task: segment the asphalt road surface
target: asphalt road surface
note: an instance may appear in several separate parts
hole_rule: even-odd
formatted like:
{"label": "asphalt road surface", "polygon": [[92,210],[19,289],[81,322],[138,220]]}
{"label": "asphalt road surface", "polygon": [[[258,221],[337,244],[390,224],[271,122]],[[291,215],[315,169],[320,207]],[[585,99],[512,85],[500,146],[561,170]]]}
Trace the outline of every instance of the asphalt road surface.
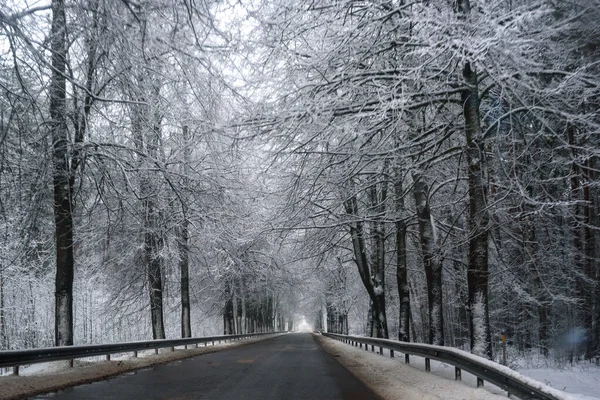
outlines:
{"label": "asphalt road surface", "polygon": [[209,399],[213,400],[226,399],[238,400],[249,399],[268,399],[287,400],[298,399],[374,400],[379,398],[319,346],[310,333],[292,333],[239,347],[203,355],[169,364],[161,365],[104,381],[78,386],[54,393],[35,397],[37,399],[67,400],[120,399],[126,400],[147,399],[182,400]]}

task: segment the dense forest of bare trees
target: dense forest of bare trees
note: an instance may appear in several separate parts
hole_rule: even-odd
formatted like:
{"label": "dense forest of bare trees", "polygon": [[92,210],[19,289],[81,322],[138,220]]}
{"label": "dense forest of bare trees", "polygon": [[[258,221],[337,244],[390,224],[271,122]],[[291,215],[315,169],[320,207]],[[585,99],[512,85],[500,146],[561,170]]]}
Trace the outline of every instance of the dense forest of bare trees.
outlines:
{"label": "dense forest of bare trees", "polygon": [[303,316],[319,329],[460,347],[492,359],[501,332],[507,335],[518,351],[538,350],[542,356],[559,358],[590,357],[600,351],[599,176],[600,100],[600,0],[304,1],[297,0],[219,1],[48,0],[32,8],[13,0],[0,7],[0,349],[291,329]]}

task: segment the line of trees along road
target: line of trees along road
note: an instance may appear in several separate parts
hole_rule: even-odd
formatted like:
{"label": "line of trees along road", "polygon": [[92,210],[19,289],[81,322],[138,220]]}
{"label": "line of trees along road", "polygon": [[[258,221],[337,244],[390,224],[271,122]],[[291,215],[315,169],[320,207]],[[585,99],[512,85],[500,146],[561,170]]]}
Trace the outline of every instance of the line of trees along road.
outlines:
{"label": "line of trees along road", "polygon": [[598,151],[599,147],[599,34],[594,24],[600,17],[600,0],[553,0],[333,1],[315,2],[267,0],[244,4],[229,1],[91,0],[80,2],[56,0],[26,10],[17,2],[0,6],[0,247],[0,345],[1,349],[220,333],[240,333],[292,328],[302,315],[323,329],[461,347],[491,359],[502,331],[524,352],[532,348],[559,358],[590,357],[600,352],[600,303]]}
{"label": "line of trees along road", "polygon": [[[380,299],[392,299],[398,314],[398,338],[415,340],[470,348],[474,353],[492,358],[492,345],[504,331],[522,351],[535,346],[546,356],[552,348],[559,356],[592,355],[598,351],[600,307],[597,249],[598,217],[598,33],[592,27],[600,11],[599,1],[472,1],[412,2],[399,0],[334,2],[307,5],[302,2],[280,2],[261,20],[268,58],[281,60],[277,72],[287,77],[280,102],[258,120],[293,182],[288,188],[289,207],[313,212],[293,213],[289,227],[344,232],[347,240],[335,244],[343,247],[347,265],[355,264],[371,303],[367,333],[387,338],[389,319]],[[389,292],[395,286],[383,278],[395,263],[398,294]]]}
{"label": "line of trees along road", "polygon": [[[294,278],[279,267],[287,256],[280,248],[277,237],[264,228],[269,213],[257,199],[264,190],[252,175],[248,153],[230,137],[218,134],[216,126],[226,124],[226,108],[244,98],[228,85],[222,69],[240,37],[220,29],[215,15],[228,12],[227,6],[216,2],[186,2],[93,0],[82,2],[55,0],[27,10],[18,2],[0,5],[1,42],[0,101],[0,205],[2,233],[0,267],[0,349],[6,349],[198,335],[268,331],[293,325],[293,309],[287,304]],[[231,321],[232,305],[239,310],[237,319]]]}

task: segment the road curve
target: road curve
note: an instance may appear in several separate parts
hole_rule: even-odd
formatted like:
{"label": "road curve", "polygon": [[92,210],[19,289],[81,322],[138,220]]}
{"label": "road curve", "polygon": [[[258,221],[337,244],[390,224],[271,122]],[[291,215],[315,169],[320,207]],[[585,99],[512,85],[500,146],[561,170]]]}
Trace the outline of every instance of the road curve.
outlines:
{"label": "road curve", "polygon": [[184,400],[208,399],[212,400],[227,399],[235,400],[254,399],[288,399],[374,400],[379,398],[338,363],[315,342],[310,333],[291,333],[248,345],[203,355],[169,364],[161,365],[104,381],[74,387],[54,393],[38,396],[34,399],[70,400],[119,399],[127,400],[138,399]]}

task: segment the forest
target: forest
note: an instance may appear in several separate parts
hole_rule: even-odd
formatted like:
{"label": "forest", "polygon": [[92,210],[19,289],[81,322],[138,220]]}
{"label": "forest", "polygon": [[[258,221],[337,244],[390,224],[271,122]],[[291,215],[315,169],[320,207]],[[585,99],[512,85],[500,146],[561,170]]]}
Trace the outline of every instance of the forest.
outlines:
{"label": "forest", "polygon": [[39,0],[5,0],[0,6],[0,350],[210,335],[292,330],[304,321],[316,329],[457,347],[493,360],[505,335],[515,352],[534,352],[554,360],[590,359],[600,353],[600,0]]}

